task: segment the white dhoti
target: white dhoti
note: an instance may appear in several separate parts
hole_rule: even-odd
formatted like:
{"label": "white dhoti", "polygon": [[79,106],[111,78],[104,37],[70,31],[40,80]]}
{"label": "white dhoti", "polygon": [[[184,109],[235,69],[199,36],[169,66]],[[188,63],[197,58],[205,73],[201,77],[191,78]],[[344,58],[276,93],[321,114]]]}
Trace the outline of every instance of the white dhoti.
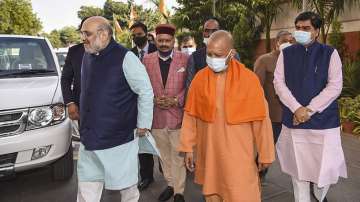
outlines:
{"label": "white dhoti", "polygon": [[[299,201],[308,201],[310,198],[310,191],[309,182],[314,182],[314,194],[317,195],[318,199],[324,198],[328,189],[331,184],[336,184],[339,177],[347,178],[347,173],[344,155],[341,144],[340,128],[327,129],[323,130],[291,129],[283,125],[283,127],[278,141],[276,147],[282,171],[292,176],[293,180],[295,198],[299,197]],[[304,196],[305,191],[308,196]]]}
{"label": "white dhoti", "polygon": [[115,147],[103,150],[87,151],[81,143],[79,153],[79,157],[77,169],[78,173],[78,193],[77,202],[98,202],[100,201],[103,188],[110,190],[118,190],[121,192],[122,202],[137,202],[139,199],[139,192],[137,188],[138,176],[138,153],[139,149],[138,142],[138,138],[135,138],[134,140],[128,143]]}

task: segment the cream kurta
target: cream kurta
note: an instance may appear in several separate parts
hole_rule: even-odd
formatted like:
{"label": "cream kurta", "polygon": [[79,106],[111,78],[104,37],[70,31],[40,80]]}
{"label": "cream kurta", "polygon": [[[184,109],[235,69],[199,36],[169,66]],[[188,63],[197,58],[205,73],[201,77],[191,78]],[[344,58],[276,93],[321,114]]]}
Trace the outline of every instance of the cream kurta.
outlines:
{"label": "cream kurta", "polygon": [[216,106],[216,117],[214,123],[208,123],[191,116],[185,112],[181,132],[181,137],[179,151],[186,152],[192,152],[194,148],[197,154],[195,172],[195,182],[203,185],[203,195],[218,194],[227,202],[254,202],[261,201],[257,166],[255,160],[256,152],[253,148],[257,148],[259,152],[259,161],[265,163],[271,163],[275,160],[272,130],[268,112],[265,120],[245,123],[237,125],[228,125],[225,120],[224,97],[226,73],[217,73]]}

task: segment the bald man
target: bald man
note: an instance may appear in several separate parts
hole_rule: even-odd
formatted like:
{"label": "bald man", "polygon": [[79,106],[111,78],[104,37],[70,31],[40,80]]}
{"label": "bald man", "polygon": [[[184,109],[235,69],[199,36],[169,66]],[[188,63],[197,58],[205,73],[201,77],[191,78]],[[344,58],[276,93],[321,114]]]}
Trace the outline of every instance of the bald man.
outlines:
{"label": "bald man", "polygon": [[107,20],[103,17],[95,16],[86,20],[81,29],[81,38],[84,44],[85,52],[82,64],[80,107],[81,122],[80,127],[81,141],[77,171],[78,171],[78,202],[96,202],[100,201],[103,188],[110,190],[117,190],[121,192],[122,202],[136,202],[139,198],[139,192],[137,188],[138,176],[138,136],[143,136],[147,130],[151,128],[153,108],[153,93],[150,81],[145,68],[137,57],[130,51],[114,41],[112,37],[112,28]]}
{"label": "bald man", "polygon": [[[199,72],[199,71],[207,66],[206,55],[209,38],[212,34],[220,29],[220,25],[218,20],[216,18],[212,17],[213,18],[210,18],[204,23],[203,28],[203,47],[199,49],[192,53],[188,60],[187,67],[186,82],[185,80],[186,91],[185,95],[186,95],[191,83],[197,72]],[[237,51],[232,51],[231,56],[235,55],[235,57],[233,57],[239,61],[240,61],[240,56],[235,52]]]}
{"label": "bald man", "polygon": [[187,74],[186,81],[185,86],[186,84],[186,89],[188,89],[196,73],[207,65],[206,62],[206,48],[208,41],[208,40],[212,33],[219,30],[220,26],[218,20],[215,18],[210,18],[204,23],[203,28],[203,47],[202,47],[194,52],[192,54],[189,58],[187,65]]}
{"label": "bald man", "polygon": [[[212,34],[208,43],[206,60],[208,65],[197,73],[189,89],[181,131],[179,150],[185,153],[185,161],[187,169],[195,172],[195,182],[203,186],[203,193],[207,202],[219,202],[223,201],[230,202],[261,202],[258,171],[268,167],[274,160],[274,147],[271,124],[263,91],[257,76],[236,60],[231,57],[233,49],[233,40],[230,33],[220,30]],[[259,158],[259,167],[255,161],[255,157],[258,152]],[[194,163],[194,151],[196,151],[196,163]]]}

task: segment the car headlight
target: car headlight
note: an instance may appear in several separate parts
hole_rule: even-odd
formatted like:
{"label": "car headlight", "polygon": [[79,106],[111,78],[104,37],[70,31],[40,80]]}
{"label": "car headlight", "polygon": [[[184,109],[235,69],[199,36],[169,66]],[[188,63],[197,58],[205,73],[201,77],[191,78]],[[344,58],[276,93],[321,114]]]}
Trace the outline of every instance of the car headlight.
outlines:
{"label": "car headlight", "polygon": [[65,106],[61,104],[62,105],[58,104],[60,105],[55,105],[52,107],[53,119],[54,124],[60,122],[62,122],[65,118],[66,113]]}
{"label": "car headlight", "polygon": [[47,126],[54,125],[60,123],[65,120],[66,116],[65,106],[62,104],[57,104],[55,105],[45,106],[33,108],[30,108],[28,118],[27,130],[45,127]]}
{"label": "car headlight", "polygon": [[28,116],[28,121],[35,126],[42,127],[47,125],[51,122],[53,118],[53,114],[51,109],[48,107],[44,107],[40,108],[30,109],[29,118]]}

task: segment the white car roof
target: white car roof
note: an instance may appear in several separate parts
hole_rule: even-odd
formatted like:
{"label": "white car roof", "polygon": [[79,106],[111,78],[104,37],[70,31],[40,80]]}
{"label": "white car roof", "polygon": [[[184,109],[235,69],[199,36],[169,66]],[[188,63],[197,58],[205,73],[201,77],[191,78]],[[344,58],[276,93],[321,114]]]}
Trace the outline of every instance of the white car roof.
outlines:
{"label": "white car roof", "polygon": [[6,37],[9,38],[24,38],[39,39],[44,39],[46,38],[41,36],[37,36],[21,35],[14,35],[0,34],[0,38]]}

